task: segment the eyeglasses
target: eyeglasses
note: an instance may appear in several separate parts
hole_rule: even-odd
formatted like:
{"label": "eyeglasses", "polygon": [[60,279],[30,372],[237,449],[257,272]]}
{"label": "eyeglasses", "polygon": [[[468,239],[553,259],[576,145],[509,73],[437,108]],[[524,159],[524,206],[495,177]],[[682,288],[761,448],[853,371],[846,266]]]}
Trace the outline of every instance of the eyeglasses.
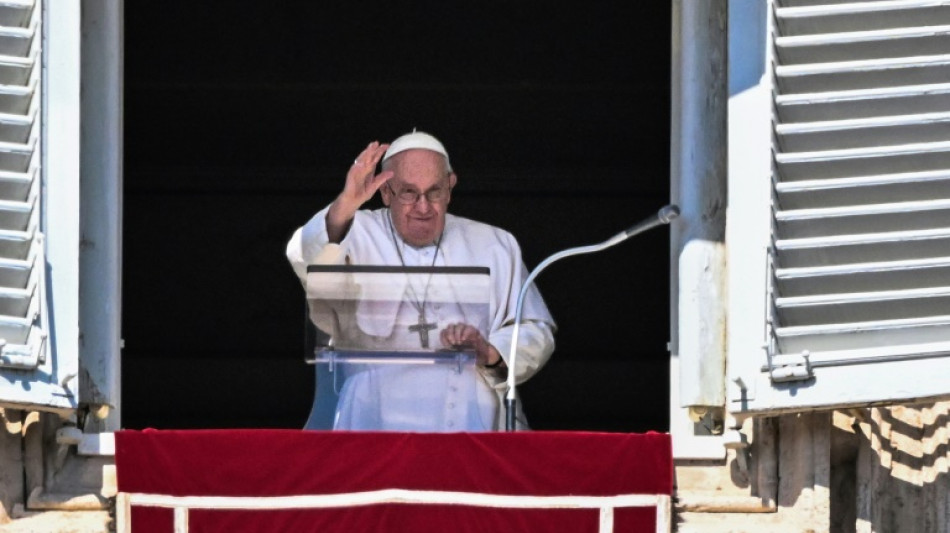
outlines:
{"label": "eyeglasses", "polygon": [[437,203],[445,200],[448,196],[450,188],[446,187],[433,188],[423,193],[410,189],[404,189],[397,191],[391,184],[387,183],[391,191],[399,202],[404,205],[414,205],[423,195],[429,203]]}

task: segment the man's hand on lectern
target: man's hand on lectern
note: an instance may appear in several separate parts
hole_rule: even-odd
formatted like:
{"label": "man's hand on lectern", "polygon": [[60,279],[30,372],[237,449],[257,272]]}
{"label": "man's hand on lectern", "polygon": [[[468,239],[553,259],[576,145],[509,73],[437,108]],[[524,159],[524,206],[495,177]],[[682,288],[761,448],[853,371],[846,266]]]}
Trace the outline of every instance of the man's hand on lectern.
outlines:
{"label": "man's hand on lectern", "polygon": [[505,363],[497,349],[486,340],[478,329],[470,325],[462,323],[451,324],[441,331],[440,338],[443,345],[447,347],[462,348],[473,348],[476,353],[476,364],[493,368],[499,366],[503,367]]}

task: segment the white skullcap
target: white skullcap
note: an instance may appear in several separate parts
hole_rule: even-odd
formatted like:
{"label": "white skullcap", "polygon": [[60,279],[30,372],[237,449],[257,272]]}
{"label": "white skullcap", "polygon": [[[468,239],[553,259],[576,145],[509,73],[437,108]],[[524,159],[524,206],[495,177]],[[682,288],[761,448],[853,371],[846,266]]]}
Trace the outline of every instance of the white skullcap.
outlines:
{"label": "white skullcap", "polygon": [[414,131],[401,136],[392,142],[383,157],[382,162],[401,152],[412,149],[426,149],[440,154],[444,156],[446,161],[447,170],[451,172],[451,167],[448,154],[441,142],[433,136],[423,132]]}

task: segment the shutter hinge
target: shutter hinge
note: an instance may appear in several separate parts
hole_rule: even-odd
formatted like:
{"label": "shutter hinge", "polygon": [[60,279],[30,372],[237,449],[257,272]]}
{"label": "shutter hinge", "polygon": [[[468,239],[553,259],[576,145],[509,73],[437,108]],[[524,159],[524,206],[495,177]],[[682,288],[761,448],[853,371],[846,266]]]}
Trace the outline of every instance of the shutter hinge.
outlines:
{"label": "shutter hinge", "polygon": [[809,359],[809,352],[804,350],[801,354],[791,355],[783,355],[779,358],[771,358],[768,369],[771,380],[776,383],[799,381],[805,381],[814,377],[812,366]]}
{"label": "shutter hinge", "polygon": [[24,345],[16,344],[8,344],[4,339],[0,339],[0,368],[33,371],[46,362],[46,353],[45,346],[47,335],[45,332],[40,332],[37,340]]}
{"label": "shutter hinge", "polygon": [[767,299],[765,331],[766,341],[762,347],[765,351],[767,364],[762,367],[762,371],[767,371],[772,382],[779,383],[802,381],[806,381],[814,377],[812,366],[809,359],[810,352],[805,350],[798,354],[778,354],[779,350],[775,329],[775,323],[777,312],[775,307],[776,285],[774,275],[774,245],[767,250],[766,301]]}

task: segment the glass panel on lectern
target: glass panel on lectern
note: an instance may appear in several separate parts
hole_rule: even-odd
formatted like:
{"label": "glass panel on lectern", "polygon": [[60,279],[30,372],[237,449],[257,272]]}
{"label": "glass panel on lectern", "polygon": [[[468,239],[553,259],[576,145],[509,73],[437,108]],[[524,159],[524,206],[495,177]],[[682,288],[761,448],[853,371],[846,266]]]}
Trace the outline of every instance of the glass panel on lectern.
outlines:
{"label": "glass panel on lectern", "polygon": [[307,290],[311,320],[318,328],[331,336],[331,346],[338,350],[432,352],[446,348],[439,340],[440,333],[447,325],[461,323],[476,327],[487,339],[490,276],[487,268],[473,267],[408,267],[337,265],[317,265],[308,267]]}
{"label": "glass panel on lectern", "polygon": [[317,392],[308,428],[332,428],[333,413],[340,393],[355,375],[368,371],[385,372],[387,376],[406,376],[406,382],[411,383],[413,373],[427,372],[424,367],[436,365],[458,373],[474,365],[474,352],[471,347],[442,345],[441,334],[448,326],[463,324],[476,328],[486,340],[489,333],[490,271],[483,267],[405,267],[358,265],[310,265],[308,269],[306,289],[310,322],[319,330],[313,352],[313,360],[317,367]]}

